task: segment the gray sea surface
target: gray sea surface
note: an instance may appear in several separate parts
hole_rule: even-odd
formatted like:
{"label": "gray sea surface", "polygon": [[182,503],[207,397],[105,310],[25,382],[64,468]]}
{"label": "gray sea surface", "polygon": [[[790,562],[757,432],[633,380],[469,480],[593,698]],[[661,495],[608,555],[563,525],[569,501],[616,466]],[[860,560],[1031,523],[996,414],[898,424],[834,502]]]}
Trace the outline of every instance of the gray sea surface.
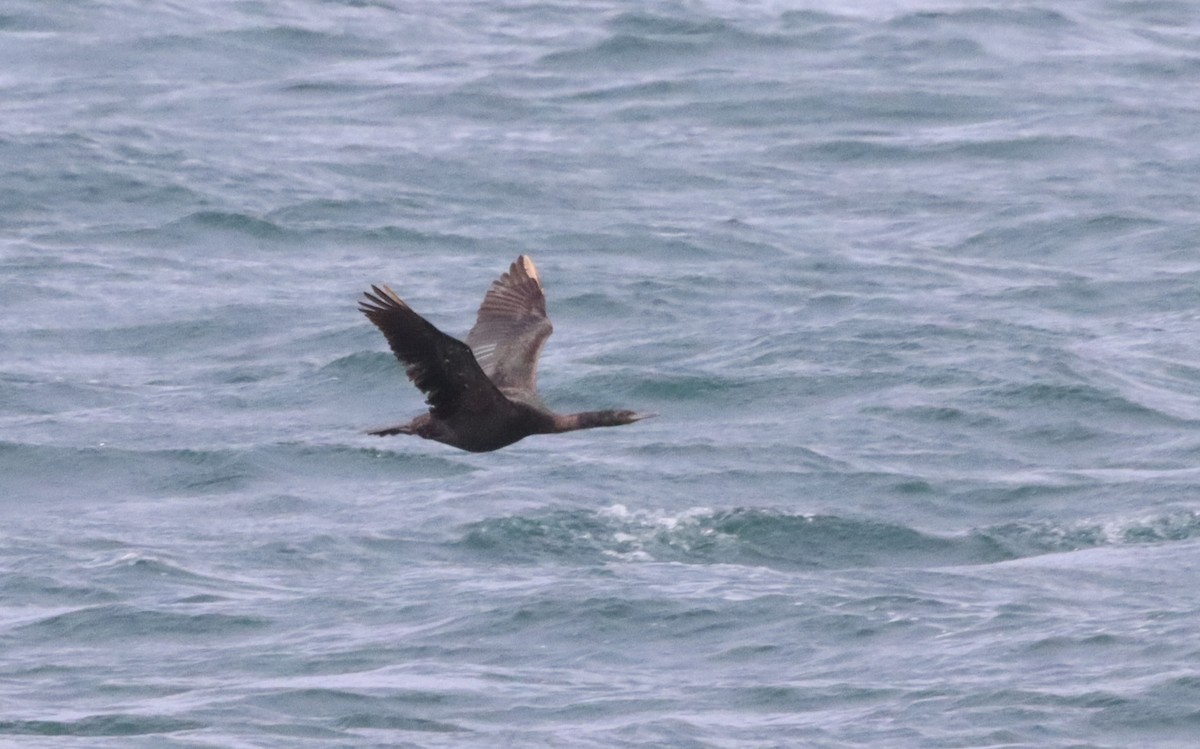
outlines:
{"label": "gray sea surface", "polygon": [[[0,6],[0,745],[18,747],[561,747],[1193,749],[1200,738],[1200,4],[1175,0],[994,0],[531,2],[5,0]],[[355,303],[371,284],[387,283],[447,334],[465,336],[488,284],[523,252],[539,265],[556,331],[542,355],[541,394],[558,411],[622,407],[662,414],[637,425],[531,438],[498,452],[474,455],[410,437],[374,438],[362,432],[421,413],[424,401]]]}

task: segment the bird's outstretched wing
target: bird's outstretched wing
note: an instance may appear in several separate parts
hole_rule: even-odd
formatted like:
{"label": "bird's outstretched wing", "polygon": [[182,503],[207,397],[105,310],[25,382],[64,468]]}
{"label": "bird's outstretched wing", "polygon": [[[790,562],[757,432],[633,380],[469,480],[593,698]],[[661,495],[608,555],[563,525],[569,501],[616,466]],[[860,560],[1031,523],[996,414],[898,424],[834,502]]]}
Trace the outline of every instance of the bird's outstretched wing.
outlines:
{"label": "bird's outstretched wing", "polygon": [[432,414],[440,419],[448,419],[459,413],[489,411],[505,400],[481,368],[466,344],[442,332],[414,311],[388,287],[371,286],[374,293],[364,292],[365,301],[360,301],[359,308],[383,333],[396,357],[405,367],[409,379],[425,394]]}
{"label": "bird's outstretched wing", "polygon": [[495,386],[508,395],[529,400],[536,400],[536,380],[538,357],[553,328],[546,314],[543,290],[536,268],[528,256],[522,255],[492,284],[479,309],[476,323],[468,335],[467,342],[483,371]]}

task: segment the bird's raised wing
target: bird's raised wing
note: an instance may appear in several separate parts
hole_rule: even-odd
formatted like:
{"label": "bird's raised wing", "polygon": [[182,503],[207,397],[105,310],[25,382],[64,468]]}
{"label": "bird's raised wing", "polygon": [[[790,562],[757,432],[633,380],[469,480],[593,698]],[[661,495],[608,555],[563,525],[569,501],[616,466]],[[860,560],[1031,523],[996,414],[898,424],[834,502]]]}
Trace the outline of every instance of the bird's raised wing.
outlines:
{"label": "bird's raised wing", "polygon": [[538,357],[553,328],[546,314],[543,290],[536,268],[528,256],[522,255],[491,286],[478,312],[477,320],[466,340],[483,371],[495,386],[508,395],[536,401],[536,380]]}
{"label": "bird's raised wing", "polygon": [[374,293],[364,292],[365,301],[360,301],[359,308],[384,334],[393,353],[405,367],[409,379],[425,394],[432,414],[440,419],[448,419],[458,413],[490,411],[506,400],[484,373],[466,344],[443,333],[413,310],[388,287],[371,286]]}

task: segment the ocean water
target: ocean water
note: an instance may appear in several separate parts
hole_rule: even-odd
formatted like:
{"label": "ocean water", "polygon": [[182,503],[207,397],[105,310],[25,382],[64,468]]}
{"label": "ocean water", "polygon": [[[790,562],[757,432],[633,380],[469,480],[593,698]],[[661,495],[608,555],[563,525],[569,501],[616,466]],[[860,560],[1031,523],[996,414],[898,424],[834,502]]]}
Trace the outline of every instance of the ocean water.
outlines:
{"label": "ocean water", "polygon": [[[1200,746],[1200,5],[1174,0],[743,2],[528,2],[7,0],[0,8],[0,745],[18,747],[873,747],[1179,748]],[[446,332],[463,337],[490,282],[521,252],[538,262],[556,330],[542,357],[541,394],[557,410],[625,407],[662,414],[636,425],[527,440],[480,456],[412,438],[374,439],[362,431],[420,413],[423,400],[355,304],[369,284],[388,283]]]}

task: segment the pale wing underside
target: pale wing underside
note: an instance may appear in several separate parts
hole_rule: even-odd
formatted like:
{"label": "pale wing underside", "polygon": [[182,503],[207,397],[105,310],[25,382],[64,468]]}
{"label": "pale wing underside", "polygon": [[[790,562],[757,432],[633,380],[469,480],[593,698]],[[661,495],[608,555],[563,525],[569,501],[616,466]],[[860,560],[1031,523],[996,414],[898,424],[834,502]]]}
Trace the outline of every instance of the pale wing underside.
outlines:
{"label": "pale wing underside", "polygon": [[493,283],[481,305],[476,322],[467,337],[467,342],[480,366],[496,387],[510,396],[536,401],[536,379],[538,359],[545,342],[552,332],[552,326],[546,315],[544,294],[536,268],[527,256],[522,255]]}

